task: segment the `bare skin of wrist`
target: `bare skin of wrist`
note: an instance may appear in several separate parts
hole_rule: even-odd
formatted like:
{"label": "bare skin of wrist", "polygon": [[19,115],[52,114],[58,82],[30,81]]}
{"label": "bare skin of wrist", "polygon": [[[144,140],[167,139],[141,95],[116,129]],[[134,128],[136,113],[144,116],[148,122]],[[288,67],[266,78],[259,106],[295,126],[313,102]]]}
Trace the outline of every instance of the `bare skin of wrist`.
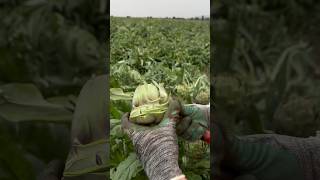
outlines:
{"label": "bare skin of wrist", "polygon": [[186,175],[179,175],[181,176],[177,176],[169,180],[186,180],[188,179],[184,176]]}

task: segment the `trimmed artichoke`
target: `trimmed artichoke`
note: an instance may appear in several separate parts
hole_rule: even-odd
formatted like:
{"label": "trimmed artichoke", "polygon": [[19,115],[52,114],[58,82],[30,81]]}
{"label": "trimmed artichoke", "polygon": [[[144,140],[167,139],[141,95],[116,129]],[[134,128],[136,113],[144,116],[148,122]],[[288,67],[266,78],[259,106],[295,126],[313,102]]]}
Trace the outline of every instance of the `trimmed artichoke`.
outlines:
{"label": "trimmed artichoke", "polygon": [[161,121],[163,117],[164,114],[168,108],[169,101],[169,97],[164,88],[162,85],[155,82],[152,83],[154,84],[146,84],[138,86],[135,91],[133,96],[132,105],[132,110],[130,114],[130,121],[139,124],[148,124],[157,123]]}

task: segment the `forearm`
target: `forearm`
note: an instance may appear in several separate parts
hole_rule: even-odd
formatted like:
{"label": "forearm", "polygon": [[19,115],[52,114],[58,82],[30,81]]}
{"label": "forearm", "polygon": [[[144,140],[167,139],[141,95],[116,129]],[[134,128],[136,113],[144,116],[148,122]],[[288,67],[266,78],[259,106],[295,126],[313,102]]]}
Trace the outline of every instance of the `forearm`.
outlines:
{"label": "forearm", "polygon": [[132,141],[136,148],[137,155],[142,164],[147,175],[151,180],[167,180],[182,175],[182,172],[178,164],[178,152],[179,152],[177,144],[177,139],[176,135],[171,131],[175,131],[174,127],[170,128],[164,127],[165,128],[160,128],[153,131],[147,132],[137,132],[131,135]]}

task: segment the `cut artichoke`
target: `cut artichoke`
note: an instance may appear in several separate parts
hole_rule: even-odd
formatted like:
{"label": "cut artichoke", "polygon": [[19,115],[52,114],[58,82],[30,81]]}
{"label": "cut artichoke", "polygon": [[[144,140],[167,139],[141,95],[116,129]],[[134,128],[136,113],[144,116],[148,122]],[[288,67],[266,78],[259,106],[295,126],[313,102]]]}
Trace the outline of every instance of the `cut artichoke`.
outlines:
{"label": "cut artichoke", "polygon": [[159,84],[153,81],[153,84],[146,84],[138,86],[135,91],[133,96],[132,105],[132,110],[130,114],[130,121],[139,124],[148,124],[157,123],[161,121],[165,112],[167,111],[169,102],[169,97],[164,88],[162,84]]}

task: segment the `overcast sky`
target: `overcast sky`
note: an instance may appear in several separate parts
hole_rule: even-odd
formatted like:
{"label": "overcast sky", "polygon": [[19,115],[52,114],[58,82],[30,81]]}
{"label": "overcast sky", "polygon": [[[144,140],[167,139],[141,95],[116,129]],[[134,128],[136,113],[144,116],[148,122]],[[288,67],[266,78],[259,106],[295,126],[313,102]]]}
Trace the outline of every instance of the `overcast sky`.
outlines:
{"label": "overcast sky", "polygon": [[149,16],[156,17],[186,17],[184,18],[191,17],[200,16],[204,15],[205,16],[209,16],[210,12],[210,0],[110,0],[110,16],[124,16],[145,17]]}

